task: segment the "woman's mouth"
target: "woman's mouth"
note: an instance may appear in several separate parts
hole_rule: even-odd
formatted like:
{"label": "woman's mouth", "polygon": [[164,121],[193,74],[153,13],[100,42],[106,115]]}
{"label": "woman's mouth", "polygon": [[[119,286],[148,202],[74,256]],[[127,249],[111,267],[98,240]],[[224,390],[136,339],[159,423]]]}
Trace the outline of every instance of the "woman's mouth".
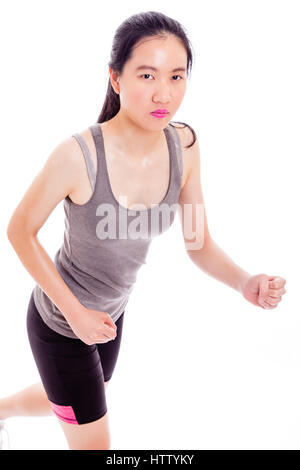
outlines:
{"label": "woman's mouth", "polygon": [[167,116],[168,115],[168,111],[166,110],[154,110],[156,111],[149,113],[153,116],[157,118],[163,118]]}

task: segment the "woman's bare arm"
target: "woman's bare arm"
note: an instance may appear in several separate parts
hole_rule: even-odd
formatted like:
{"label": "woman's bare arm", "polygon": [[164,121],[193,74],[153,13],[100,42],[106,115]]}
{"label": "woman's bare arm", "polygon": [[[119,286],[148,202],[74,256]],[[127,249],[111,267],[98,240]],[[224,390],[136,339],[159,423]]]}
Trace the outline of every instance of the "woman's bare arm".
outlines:
{"label": "woman's bare arm", "polygon": [[[201,269],[209,275],[237,290],[240,292],[244,282],[248,280],[252,275],[237,265],[216,243],[212,238],[208,226],[201,181],[200,160],[200,152],[198,140],[196,140],[192,147],[186,151],[186,160],[189,164],[189,172],[181,192],[179,200],[181,208],[180,214],[183,234],[186,250],[191,260]],[[190,130],[186,130],[190,135]]]}
{"label": "woman's bare arm", "polygon": [[58,203],[73,191],[79,181],[82,164],[82,157],[81,152],[74,138],[70,137],[58,145],[50,155],[41,170],[37,175],[14,211],[7,228],[7,235],[9,240],[22,263],[30,274],[67,319],[78,312],[83,306],[74,295],[62,278],[53,262],[38,240],[38,232]]}

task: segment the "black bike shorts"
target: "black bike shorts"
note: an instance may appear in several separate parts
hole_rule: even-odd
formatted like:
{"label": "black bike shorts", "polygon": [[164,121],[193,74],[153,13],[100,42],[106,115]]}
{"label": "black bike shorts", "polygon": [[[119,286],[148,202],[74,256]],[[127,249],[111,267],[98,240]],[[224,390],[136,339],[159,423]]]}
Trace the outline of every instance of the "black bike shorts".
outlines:
{"label": "black bike shorts", "polygon": [[60,334],[51,329],[44,321],[37,310],[32,293],[30,299],[27,312],[27,330],[30,346],[44,387],[52,409],[57,417],[63,421],[73,424],[83,424],[97,420],[106,414],[107,408],[104,383],[111,379],[117,360],[121,340],[124,311],[115,323],[117,327],[117,334],[116,339],[103,343],[88,345],[78,338],[71,338]]}

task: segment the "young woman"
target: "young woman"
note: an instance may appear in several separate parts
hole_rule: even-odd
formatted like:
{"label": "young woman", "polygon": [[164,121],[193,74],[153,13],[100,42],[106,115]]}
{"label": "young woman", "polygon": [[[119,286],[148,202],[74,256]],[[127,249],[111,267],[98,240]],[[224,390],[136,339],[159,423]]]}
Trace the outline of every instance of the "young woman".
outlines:
{"label": "young woman", "polygon": [[[263,274],[251,275],[236,265],[213,241],[208,228],[200,180],[200,156],[198,143],[194,130],[188,125],[178,125],[171,120],[183,100],[192,63],[191,47],[183,28],[178,22],[160,13],[152,11],[135,15],[123,22],[115,34],[109,66],[109,82],[105,102],[97,123],[63,141],[53,151],[12,215],[7,232],[10,241],[24,266],[36,282],[27,310],[27,330],[32,351],[42,381],[0,401],[0,419],[21,415],[56,415],[64,432],[70,449],[110,449],[110,443],[105,388],[112,376],[119,352],[125,309],[139,269],[144,262],[152,239],[169,228],[179,210],[185,246],[192,261],[207,273],[237,290],[254,305],[267,309],[277,307],[285,291],[283,278]],[[55,207],[63,199],[65,212],[65,232],[64,241],[53,262],[38,241],[37,234]]]}

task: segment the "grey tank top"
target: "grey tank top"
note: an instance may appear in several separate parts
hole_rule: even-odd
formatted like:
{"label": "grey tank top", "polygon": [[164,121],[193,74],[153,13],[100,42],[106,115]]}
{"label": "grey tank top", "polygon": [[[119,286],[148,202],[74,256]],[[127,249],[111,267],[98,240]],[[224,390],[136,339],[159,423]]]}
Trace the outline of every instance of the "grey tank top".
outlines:
{"label": "grey tank top", "polygon": [[[65,227],[63,243],[54,257],[54,263],[60,275],[81,304],[88,308],[103,311],[109,314],[115,323],[124,311],[136,280],[138,270],[146,261],[147,253],[152,239],[167,230],[173,222],[179,205],[178,201],[181,189],[182,167],[182,153],[180,140],[176,128],[169,124],[164,129],[168,147],[170,166],[170,176],[168,189],[162,201],[158,204],[152,204],[150,208],[136,209],[128,209],[114,197],[110,183],[106,160],[101,123],[89,126],[95,143],[97,158],[97,174],[86,143],[79,133],[72,135],[80,145],[85,161],[93,193],[89,200],[83,205],[76,204],[68,196],[64,199]],[[38,284],[36,284],[33,290],[35,304],[44,322],[53,330],[67,337],[77,338],[64,316]]]}

